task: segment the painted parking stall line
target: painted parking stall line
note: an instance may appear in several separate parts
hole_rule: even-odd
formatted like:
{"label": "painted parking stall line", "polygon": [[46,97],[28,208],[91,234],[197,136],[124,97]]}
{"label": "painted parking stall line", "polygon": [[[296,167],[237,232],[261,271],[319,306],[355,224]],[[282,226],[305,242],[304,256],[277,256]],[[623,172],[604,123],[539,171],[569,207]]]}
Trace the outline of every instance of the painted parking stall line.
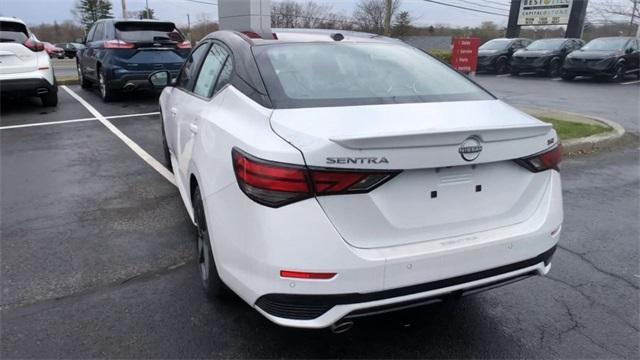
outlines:
{"label": "painted parking stall line", "polygon": [[63,85],[62,88],[79,102],[99,121],[126,144],[127,146],[168,181],[175,186],[176,184],[173,174],[165,167],[126,135],[123,133],[104,116],[99,112],[90,104],[72,90]]}
{"label": "painted parking stall line", "polygon": [[[63,124],[92,121],[97,121],[99,118],[92,117],[90,118],[83,118],[67,120],[56,121],[16,125],[0,126],[0,130],[4,130],[22,128],[44,126]],[[131,114],[108,116],[106,116],[105,119],[113,119],[130,118],[137,117],[152,116],[159,115],[159,112],[149,112],[151,113]]]}

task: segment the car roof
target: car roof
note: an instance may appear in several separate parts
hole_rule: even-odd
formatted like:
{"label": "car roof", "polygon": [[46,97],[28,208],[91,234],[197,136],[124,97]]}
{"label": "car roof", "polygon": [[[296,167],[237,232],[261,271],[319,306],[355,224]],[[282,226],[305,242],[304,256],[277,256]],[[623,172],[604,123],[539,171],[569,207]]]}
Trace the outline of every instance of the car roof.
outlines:
{"label": "car roof", "polygon": [[13,17],[0,17],[0,21],[7,22],[14,22],[22,24],[26,26],[26,23],[20,19]]}
{"label": "car roof", "polygon": [[[320,42],[333,43],[337,42],[346,43],[386,43],[403,44],[400,40],[390,38],[375,34],[360,32],[330,29],[284,29],[276,28],[271,31],[276,35],[277,39],[273,39],[250,38],[240,32],[227,30],[223,30],[217,31],[206,36],[203,40],[227,37],[230,35],[240,38],[248,42],[253,46],[272,45],[287,43],[297,43]],[[331,37],[337,34],[341,34],[344,38],[338,42]]]}
{"label": "car roof", "polygon": [[633,39],[636,37],[626,36],[618,36],[616,37],[602,37],[594,39],[592,40],[597,40],[595,39],[601,40],[599,39],[606,40],[623,39],[630,40],[628,39]]}

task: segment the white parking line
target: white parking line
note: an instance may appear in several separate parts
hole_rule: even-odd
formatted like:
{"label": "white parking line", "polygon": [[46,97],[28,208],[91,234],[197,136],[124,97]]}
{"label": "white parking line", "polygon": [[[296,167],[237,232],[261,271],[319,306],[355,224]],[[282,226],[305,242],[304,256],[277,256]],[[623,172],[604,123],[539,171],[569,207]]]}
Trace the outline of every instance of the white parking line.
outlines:
{"label": "white parking line", "polygon": [[53,125],[71,123],[79,122],[94,121],[98,119],[96,118],[80,118],[82,119],[65,120],[61,121],[57,121],[37,123],[25,124],[5,126],[0,127],[0,130],[14,129],[19,128],[32,127],[49,125]]}
{"label": "white parking line", "polygon": [[630,85],[640,83],[640,80],[635,80],[637,81],[633,81],[621,83],[621,85]]}
{"label": "white parking line", "polygon": [[79,102],[106,127],[119,138],[133,151],[166,179],[175,186],[176,185],[174,177],[170,171],[127,136],[116,127],[90,104],[77,94],[66,86],[63,85],[62,88]]}
{"label": "white parking line", "polygon": [[[11,129],[31,127],[44,126],[62,124],[79,122],[94,121],[99,120],[93,116],[92,118],[84,118],[68,120],[56,121],[36,123],[15,125],[4,126],[0,126],[0,130],[4,130]],[[149,112],[151,113],[131,114],[120,115],[110,116],[106,116],[105,119],[115,119],[135,117],[151,116],[161,114],[158,112]]]}

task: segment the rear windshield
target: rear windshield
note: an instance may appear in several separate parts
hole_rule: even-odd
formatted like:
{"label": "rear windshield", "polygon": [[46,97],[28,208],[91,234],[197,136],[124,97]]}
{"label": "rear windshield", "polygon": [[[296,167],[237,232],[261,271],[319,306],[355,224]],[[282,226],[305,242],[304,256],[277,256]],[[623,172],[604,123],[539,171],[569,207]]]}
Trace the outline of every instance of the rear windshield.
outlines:
{"label": "rear windshield", "polygon": [[184,41],[184,37],[182,35],[173,23],[157,22],[119,22],[115,24],[116,32],[116,38],[122,40],[129,42],[180,42]]}
{"label": "rear windshield", "polygon": [[28,32],[26,26],[22,24],[14,22],[0,22],[0,42],[14,42],[23,43],[28,37]]}
{"label": "rear windshield", "polygon": [[493,99],[493,97],[463,76],[437,60],[414,48],[402,45],[385,44],[308,43],[306,44],[286,44],[253,47],[254,53],[271,99],[277,108],[379,104],[452,101]]}

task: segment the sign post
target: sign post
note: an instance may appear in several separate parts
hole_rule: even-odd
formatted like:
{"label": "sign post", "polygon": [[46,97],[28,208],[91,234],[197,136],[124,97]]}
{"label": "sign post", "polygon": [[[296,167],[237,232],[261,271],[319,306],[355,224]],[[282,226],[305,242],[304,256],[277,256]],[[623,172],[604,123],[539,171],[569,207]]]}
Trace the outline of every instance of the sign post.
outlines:
{"label": "sign post", "polygon": [[241,31],[248,32],[252,32],[258,34],[264,38],[272,38],[271,23],[271,0],[218,0],[218,8],[220,29]]}
{"label": "sign post", "polygon": [[464,73],[475,75],[477,69],[478,51],[480,43],[480,38],[454,38],[453,43],[453,48],[451,61],[451,65],[457,70]]}

